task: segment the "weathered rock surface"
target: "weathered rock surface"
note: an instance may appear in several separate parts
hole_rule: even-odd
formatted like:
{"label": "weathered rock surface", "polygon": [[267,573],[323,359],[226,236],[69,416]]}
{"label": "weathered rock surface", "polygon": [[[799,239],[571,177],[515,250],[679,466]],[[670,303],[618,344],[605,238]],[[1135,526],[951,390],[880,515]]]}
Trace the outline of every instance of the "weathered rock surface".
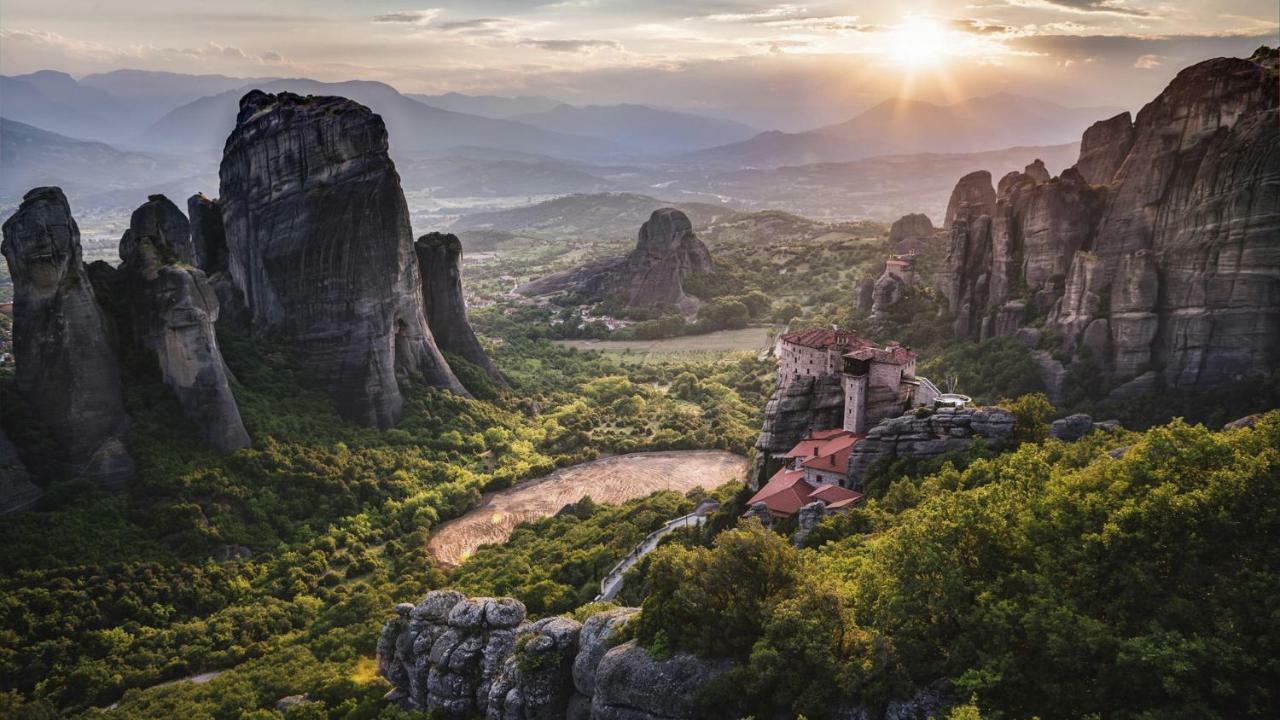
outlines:
{"label": "weathered rock surface", "polygon": [[1133,145],[1134,131],[1131,115],[1127,111],[1111,118],[1094,123],[1084,132],[1081,143],[1079,158],[1075,166],[1086,181],[1092,184],[1110,184]]}
{"label": "weathered rock surface", "polygon": [[769,457],[787,453],[809,430],[842,427],[844,395],[839,374],[816,377],[805,376],[785,386],[777,386],[765,407],[761,432],[755,444],[757,451],[753,476],[759,483]]}
{"label": "weathered rock surface", "polygon": [[654,211],[640,229],[636,248],[625,258],[602,260],[536,280],[518,288],[518,292],[528,295],[541,295],[556,292],[577,292],[598,300],[611,295],[622,295],[628,307],[674,306],[687,313],[696,309],[697,300],[685,294],[682,280],[693,274],[709,274],[714,272],[714,264],[707,248],[697,236],[688,217],[681,211],[671,208],[662,208]]}
{"label": "weathered rock surface", "polygon": [[794,547],[803,547],[806,540],[812,531],[827,515],[827,503],[820,501],[814,501],[801,507],[797,514],[797,528],[791,539]]}
{"label": "weathered rock surface", "polygon": [[208,198],[202,193],[197,193],[187,200],[191,237],[196,266],[211,276],[217,273],[226,272],[228,267],[228,252],[221,205],[218,200]]}
{"label": "weathered rock surface", "polygon": [[500,384],[505,382],[476,337],[468,318],[462,286],[463,261],[461,241],[453,234],[430,233],[419,238],[414,245],[422,277],[424,302],[429,326],[436,343],[443,351],[455,354],[483,369],[488,376]]}
{"label": "weathered rock surface", "polygon": [[962,177],[950,196],[944,222],[944,229],[950,230],[957,216],[962,213],[967,217],[974,218],[984,215],[989,215],[993,212],[996,199],[995,191],[992,186],[991,172],[980,170],[968,174]]}
{"label": "weathered rock surface", "polygon": [[229,374],[217,342],[215,324],[219,315],[219,300],[203,272],[189,263],[194,256],[187,220],[176,206],[163,195],[154,195],[136,211],[120,245],[122,263],[118,282],[128,296],[127,317],[121,319],[130,326],[132,341],[156,354],[164,381],[173,390],[187,417],[197,426],[203,439],[222,453],[250,446],[250,442],[229,383]]}
{"label": "weathered rock surface", "polygon": [[30,508],[39,500],[43,493],[42,489],[33,482],[33,478],[19,457],[17,449],[9,440],[6,434],[0,429],[0,515],[21,511]]}
{"label": "weathered rock surface", "polygon": [[61,189],[46,186],[27,192],[18,211],[3,224],[3,251],[14,286],[14,348],[17,388],[28,397],[64,454],[56,460],[72,475],[88,478],[109,489],[121,489],[134,474],[134,465],[123,443],[128,426],[115,350],[109,344],[107,327],[82,260],[79,231]]}
{"label": "weathered rock surface", "polygon": [[925,459],[963,450],[978,438],[990,448],[1006,447],[1011,440],[1014,417],[1010,411],[995,407],[951,409],[942,408],[921,417],[914,413],[883,421],[868,431],[867,436],[853,447],[849,470],[851,487],[861,490],[870,470],[879,462],[904,457]]}
{"label": "weathered rock surface", "polygon": [[919,245],[913,245],[911,241],[926,241],[933,237],[935,229],[929,217],[924,214],[915,213],[902,216],[891,225],[889,236],[891,252],[902,253],[917,249]]}
{"label": "weathered rock surface", "polygon": [[242,98],[236,128],[228,139],[220,170],[222,202],[231,275],[244,297],[255,330],[280,330],[293,344],[301,362],[334,396],[339,412],[352,421],[383,428],[399,421],[403,403],[397,381],[410,376],[465,394],[434,343],[422,305],[422,290],[405,199],[388,150],[387,134],[381,118],[362,105],[340,97],[308,97],[252,91]]}
{"label": "weathered rock surface", "polygon": [[731,668],[727,661],[709,661],[681,652],[665,660],[655,660],[633,640],[609,650],[597,666],[596,686],[592,701],[592,720],[701,720],[713,714],[699,703],[701,691]]}
{"label": "weathered rock surface", "polygon": [[874,305],[876,277],[866,276],[857,284],[855,306],[858,312],[870,312]]}
{"label": "weathered rock surface", "polygon": [[418,605],[402,604],[396,607],[397,616],[384,625],[377,644],[378,669],[396,688],[394,696],[405,708],[441,713],[450,717],[485,717],[491,720],[673,720],[702,718],[698,704],[699,691],[728,668],[726,663],[707,662],[685,654],[657,662],[633,642],[615,646],[617,635],[638,612],[636,608],[615,608],[589,617],[583,625],[566,617],[552,617],[526,623],[524,606],[512,599],[468,598],[454,591],[439,590],[430,592]]}
{"label": "weathered rock surface", "polygon": [[1072,442],[1080,439],[1093,430],[1094,424],[1091,416],[1084,414],[1075,414],[1053,421],[1050,425],[1049,436],[1065,442]]}
{"label": "weathered rock surface", "polygon": [[579,636],[583,625],[571,619],[557,616],[543,619],[521,628],[517,636],[514,651],[506,660],[490,688],[486,711],[487,720],[564,720],[574,695],[573,668],[579,649]]}
{"label": "weathered rock surface", "polygon": [[886,316],[892,308],[905,298],[909,288],[906,282],[901,277],[886,271],[875,282],[873,287],[871,313],[872,318],[878,318]]}
{"label": "weathered rock surface", "polygon": [[987,192],[980,177],[966,176],[956,188],[948,215],[952,251],[939,283],[955,314],[955,334],[979,339],[1016,330],[1016,323],[999,318],[1019,293],[1028,304],[1022,322],[1045,317],[1047,329],[1062,337],[1062,352],[1075,361],[1087,352],[1107,375],[1098,381],[1118,386],[1157,367],[1165,388],[1206,392],[1280,367],[1280,116],[1276,50],[1262,48],[1250,59],[1214,59],[1184,69],[1131,123],[1126,113],[1094,125],[1085,134],[1078,166],[1044,183],[1026,172],[1001,182],[1000,198],[988,215],[981,199]]}

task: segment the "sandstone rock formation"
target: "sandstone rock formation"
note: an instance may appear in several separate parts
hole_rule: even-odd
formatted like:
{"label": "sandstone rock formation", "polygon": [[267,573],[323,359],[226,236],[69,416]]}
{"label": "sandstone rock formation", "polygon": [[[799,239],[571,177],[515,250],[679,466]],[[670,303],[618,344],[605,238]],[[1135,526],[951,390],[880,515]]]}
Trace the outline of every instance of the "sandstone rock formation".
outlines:
{"label": "sandstone rock formation", "polygon": [[430,330],[437,344],[442,350],[459,356],[484,370],[487,375],[497,382],[506,384],[480,344],[469,322],[462,287],[462,248],[460,240],[453,234],[430,233],[419,238],[414,244],[422,278],[425,309]]}
{"label": "sandstone rock formation", "polygon": [[602,299],[611,295],[621,295],[629,307],[673,306],[685,312],[696,310],[697,301],[685,294],[682,281],[690,275],[714,273],[714,265],[708,250],[693,230],[691,222],[683,212],[672,208],[663,208],[654,211],[641,227],[636,248],[625,258],[606,259],[539,279],[517,289],[525,295],[543,295],[558,292],[577,292],[595,299]]}
{"label": "sandstone rock formation", "polygon": [[865,438],[854,445],[850,460],[849,475],[853,489],[861,489],[868,471],[879,462],[904,457],[923,459],[964,450],[978,437],[990,448],[1002,448],[1010,442],[1014,420],[1012,412],[1000,408],[984,407],[980,408],[939,408],[929,415],[918,416],[914,413],[883,421],[871,429]]}
{"label": "sandstone rock formation", "polygon": [[715,714],[703,707],[700,698],[701,691],[731,668],[729,661],[710,661],[684,653],[678,653],[664,660],[656,660],[633,640],[610,649],[601,660],[596,671],[596,684],[591,706],[591,720],[701,720]]}
{"label": "sandstone rock formation", "polygon": [[524,606],[511,598],[468,598],[452,590],[431,591],[418,605],[404,604],[396,607],[397,616],[384,625],[377,644],[379,671],[396,687],[392,695],[403,707],[462,718],[483,717],[494,720],[689,720],[701,718],[697,692],[726,669],[726,664],[709,662],[685,654],[657,662],[633,642],[617,644],[617,635],[638,612],[636,608],[615,608],[591,616],[582,624],[565,617],[550,617],[526,623]]}
{"label": "sandstone rock formation", "polygon": [[949,200],[943,228],[950,231],[957,216],[963,210],[967,217],[975,218],[984,214],[990,215],[994,208],[996,198],[992,183],[991,175],[988,171],[980,170],[968,174],[960,179]]}
{"label": "sandstone rock formation", "polygon": [[757,452],[752,477],[761,481],[768,459],[787,453],[810,430],[842,427],[843,422],[844,394],[839,374],[816,377],[802,377],[787,385],[776,387],[764,409],[761,432],[755,444]]}
{"label": "sandstone rock formation", "polygon": [[209,276],[226,271],[228,267],[228,251],[220,201],[215,199],[211,200],[202,193],[197,193],[189,198],[187,202],[191,233],[191,238],[195,259],[195,264]]}
{"label": "sandstone rock formation", "polygon": [[1098,185],[1110,184],[1133,145],[1134,131],[1131,115],[1126,111],[1109,119],[1096,122],[1085,131],[1082,138],[1079,157],[1075,167],[1088,183]]}
{"label": "sandstone rock formation", "polygon": [[1107,375],[1099,381],[1118,386],[1156,369],[1163,387],[1204,392],[1280,367],[1280,114],[1277,85],[1277,50],[1262,48],[1250,59],[1214,59],[1185,69],[1130,123],[1127,113],[1094,125],[1085,134],[1078,166],[1045,183],[1025,172],[1001,182],[999,201],[989,207],[983,201],[989,189],[976,172],[960,180],[949,207],[950,254],[939,284],[955,316],[955,334],[975,338],[1012,333],[1039,317],[1062,345],[1052,349],[1077,362],[1087,354]]}
{"label": "sandstone rock formation", "polygon": [[0,515],[21,511],[30,508],[39,500],[43,493],[40,487],[34,484],[32,477],[18,455],[17,449],[9,440],[6,434],[0,429]]}
{"label": "sandstone rock formation", "polygon": [[890,251],[896,253],[902,253],[919,250],[921,241],[926,241],[934,236],[935,229],[929,217],[923,214],[916,213],[902,216],[891,225],[889,236]]}
{"label": "sandstone rock formation", "polygon": [[46,186],[27,192],[18,211],[3,224],[3,251],[14,286],[14,342],[17,389],[27,396],[64,454],[56,460],[72,475],[88,478],[109,489],[121,489],[134,474],[134,466],[123,442],[128,427],[116,355],[109,342],[105,321],[82,261],[79,231],[61,189]]}
{"label": "sandstone rock formation", "polygon": [[132,215],[131,225],[122,239],[120,250],[122,262],[118,283],[128,297],[127,323],[134,343],[156,354],[164,382],[172,388],[187,417],[196,425],[203,439],[222,453],[249,446],[250,442],[229,383],[229,374],[217,342],[215,327],[219,314],[219,301],[204,273],[190,264],[194,256],[187,220],[176,206],[163,195],[154,195]]}
{"label": "sandstone rock formation", "polygon": [[465,394],[434,343],[422,305],[422,286],[413,246],[407,207],[388,149],[388,138],[381,118],[360,104],[339,97],[301,97],[287,92],[274,95],[252,90],[242,98],[236,127],[228,139],[220,170],[222,207],[229,255],[229,272],[244,297],[255,331],[279,330],[292,342],[301,362],[333,395],[340,414],[353,421],[383,428],[399,421],[403,402],[397,381],[409,376]]}

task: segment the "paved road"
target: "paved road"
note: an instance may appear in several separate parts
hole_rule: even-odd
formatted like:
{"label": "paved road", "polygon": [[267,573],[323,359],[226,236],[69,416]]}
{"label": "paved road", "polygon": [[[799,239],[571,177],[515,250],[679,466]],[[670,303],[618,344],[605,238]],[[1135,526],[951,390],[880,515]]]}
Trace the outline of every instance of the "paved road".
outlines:
{"label": "paved road", "polygon": [[662,538],[679,528],[700,526],[706,522],[706,517],[695,512],[670,521],[649,535],[611,570],[601,582],[601,591],[595,600],[600,601],[613,599],[621,589],[625,573],[647,554],[657,547]]}

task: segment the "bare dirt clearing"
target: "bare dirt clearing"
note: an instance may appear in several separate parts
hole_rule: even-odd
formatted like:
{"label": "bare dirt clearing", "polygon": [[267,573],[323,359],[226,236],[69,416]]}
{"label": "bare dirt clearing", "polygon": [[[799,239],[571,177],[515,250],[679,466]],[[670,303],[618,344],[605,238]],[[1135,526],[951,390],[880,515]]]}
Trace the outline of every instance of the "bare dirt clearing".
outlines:
{"label": "bare dirt clearing", "polygon": [[518,523],[550,516],[568,504],[574,503],[589,495],[599,503],[618,503],[660,490],[671,490],[683,493],[695,488],[710,489],[745,476],[748,461],[744,457],[723,451],[698,450],[637,453],[603,458],[559,470],[546,477],[529,480],[509,489],[485,497],[480,506],[463,516],[441,525],[428,541],[428,550],[444,565],[457,566],[481,545],[504,542]]}

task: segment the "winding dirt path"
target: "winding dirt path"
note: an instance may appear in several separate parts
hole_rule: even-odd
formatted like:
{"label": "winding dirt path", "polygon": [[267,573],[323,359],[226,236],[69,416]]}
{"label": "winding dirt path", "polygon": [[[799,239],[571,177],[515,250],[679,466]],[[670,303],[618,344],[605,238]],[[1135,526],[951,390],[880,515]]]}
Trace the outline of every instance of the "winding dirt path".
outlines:
{"label": "winding dirt path", "polygon": [[637,453],[603,458],[562,469],[547,476],[526,481],[506,490],[485,496],[480,506],[461,517],[442,524],[428,541],[427,548],[442,565],[455,566],[466,560],[480,545],[505,542],[518,523],[550,516],[568,504],[574,503],[589,495],[597,502],[614,504],[662,490],[671,490],[683,493],[699,487],[709,490],[732,480],[745,478],[747,459],[725,451],[698,450]]}

